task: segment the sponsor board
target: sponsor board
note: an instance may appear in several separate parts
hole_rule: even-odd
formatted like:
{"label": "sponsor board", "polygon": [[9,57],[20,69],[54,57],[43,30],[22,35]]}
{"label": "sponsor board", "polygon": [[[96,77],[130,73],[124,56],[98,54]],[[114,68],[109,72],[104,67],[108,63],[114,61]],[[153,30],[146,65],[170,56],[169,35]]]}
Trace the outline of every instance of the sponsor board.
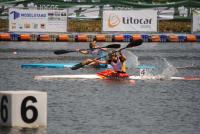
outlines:
{"label": "sponsor board", "polygon": [[22,9],[10,8],[9,11],[9,31],[12,32],[66,32],[67,30],[67,11],[65,10],[46,10],[26,9]]}
{"label": "sponsor board", "polygon": [[195,32],[200,32],[200,11],[196,11],[194,12],[193,13],[193,20],[192,31]]}
{"label": "sponsor board", "polygon": [[103,14],[103,31],[141,31],[156,32],[157,30],[157,11],[153,10],[116,10],[118,11],[113,10],[111,11],[104,11]]}

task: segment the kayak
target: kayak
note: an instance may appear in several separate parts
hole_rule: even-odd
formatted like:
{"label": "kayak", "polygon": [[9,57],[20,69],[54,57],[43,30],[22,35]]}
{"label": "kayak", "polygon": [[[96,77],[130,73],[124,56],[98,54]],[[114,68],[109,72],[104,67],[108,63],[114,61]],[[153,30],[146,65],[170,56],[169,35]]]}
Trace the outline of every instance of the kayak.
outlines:
{"label": "kayak", "polygon": [[175,77],[167,77],[156,75],[158,76],[142,75],[137,76],[133,75],[128,75],[127,73],[121,72],[116,72],[110,69],[108,69],[101,72],[96,73],[98,74],[89,74],[71,75],[47,75],[35,76],[34,79],[37,80],[45,80],[62,79],[103,79],[120,80],[191,80],[189,81],[196,80],[200,81],[200,76],[193,76]]}
{"label": "kayak", "polygon": [[[102,77],[96,74],[82,74],[78,75],[47,75],[35,76],[34,79],[37,80],[47,80],[64,79],[102,79]],[[131,75],[127,78],[125,79],[130,80],[181,80],[196,81],[200,81],[200,76],[192,76],[176,77],[168,77],[152,76],[139,76]],[[112,79],[111,77],[110,79]]]}
{"label": "kayak", "polygon": [[[70,68],[79,63],[75,62],[72,62],[70,63],[39,63],[27,64],[23,64],[22,63],[21,68]],[[153,69],[156,67],[152,65],[140,65],[135,68],[144,69]],[[102,64],[103,65],[101,65],[97,68],[112,68],[110,65],[106,66]]]}
{"label": "kayak", "polygon": [[106,70],[105,70],[101,72],[98,72],[97,75],[102,79],[113,79],[120,80],[124,80],[129,78],[129,75],[127,73],[121,72],[116,72],[110,69]]}
{"label": "kayak", "polygon": [[36,63],[32,64],[23,64],[22,63],[21,68],[69,68],[73,66],[74,65],[76,64],[74,63],[66,63],[68,64],[62,63],[57,64],[55,63]]}
{"label": "kayak", "polygon": [[[70,68],[79,63],[34,63],[32,64],[23,64],[22,63],[21,68]],[[108,67],[104,65],[100,65],[99,68],[106,68]]]}

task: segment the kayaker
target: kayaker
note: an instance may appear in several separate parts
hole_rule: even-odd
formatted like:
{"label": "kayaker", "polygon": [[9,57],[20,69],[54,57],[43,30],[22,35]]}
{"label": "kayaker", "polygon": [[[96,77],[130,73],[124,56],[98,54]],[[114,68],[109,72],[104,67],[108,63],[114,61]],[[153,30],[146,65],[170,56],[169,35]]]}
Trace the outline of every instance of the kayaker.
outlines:
{"label": "kayaker", "polygon": [[[96,40],[95,40],[89,44],[89,48],[91,49],[87,50],[84,50],[76,49],[77,51],[83,54],[91,54],[94,58],[103,57],[99,60],[101,61],[105,61],[106,60],[104,56],[105,55],[107,54],[105,52],[109,51],[108,50],[107,48],[103,48],[99,47],[96,43]],[[107,67],[107,65],[105,64],[101,64],[97,61],[96,63],[96,60],[90,59],[85,59],[87,60],[83,61],[84,63],[91,62],[89,65],[92,65],[97,67],[101,66],[99,67]]]}
{"label": "kayaker", "polygon": [[91,55],[96,57],[97,56],[102,56],[100,55],[102,51],[107,51],[107,48],[103,48],[99,47],[96,43],[96,40],[92,41],[94,42],[90,42],[89,47],[91,49],[87,50],[84,50],[76,49],[77,51],[83,54],[91,54]]}
{"label": "kayaker", "polygon": [[119,54],[118,56],[116,52],[112,52],[108,54],[108,57],[107,64],[110,64],[115,72],[122,73],[126,73],[126,63],[125,65],[126,59],[125,54],[124,56],[120,50],[118,53]]}
{"label": "kayaker", "polygon": [[117,55],[117,52],[113,51],[112,52],[108,54],[108,58],[107,61],[97,61],[99,60],[95,61],[98,62],[102,64],[110,64],[112,67],[112,71],[111,69],[105,70],[96,74],[107,77],[125,78],[129,77],[129,76],[126,72],[126,59],[125,54],[124,56],[120,50]]}

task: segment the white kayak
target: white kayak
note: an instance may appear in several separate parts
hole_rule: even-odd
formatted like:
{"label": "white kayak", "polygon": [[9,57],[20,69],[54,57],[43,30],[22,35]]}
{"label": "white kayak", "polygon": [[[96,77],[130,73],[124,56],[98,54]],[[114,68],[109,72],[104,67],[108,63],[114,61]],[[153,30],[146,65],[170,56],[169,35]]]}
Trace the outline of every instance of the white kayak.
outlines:
{"label": "white kayak", "polygon": [[[34,79],[37,80],[46,80],[63,79],[102,79],[102,77],[98,75],[94,74],[81,74],[79,75],[47,75],[35,76]],[[200,77],[196,76],[197,77],[193,76],[177,77],[170,77],[154,76],[135,76],[133,75],[128,77],[128,80],[188,80],[192,81],[190,80],[195,80],[199,81],[200,79]],[[111,78],[114,79],[116,78]]]}

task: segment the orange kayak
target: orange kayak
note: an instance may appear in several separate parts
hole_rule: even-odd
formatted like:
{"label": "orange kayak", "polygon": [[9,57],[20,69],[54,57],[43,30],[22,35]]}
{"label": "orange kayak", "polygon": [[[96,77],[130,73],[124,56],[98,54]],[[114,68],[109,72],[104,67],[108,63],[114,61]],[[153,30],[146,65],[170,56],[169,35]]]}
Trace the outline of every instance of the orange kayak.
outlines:
{"label": "orange kayak", "polygon": [[106,79],[113,79],[122,80],[130,78],[129,77],[129,75],[127,73],[117,72],[110,69],[106,70],[105,70],[101,72],[98,72],[97,75],[101,77],[99,78]]}

